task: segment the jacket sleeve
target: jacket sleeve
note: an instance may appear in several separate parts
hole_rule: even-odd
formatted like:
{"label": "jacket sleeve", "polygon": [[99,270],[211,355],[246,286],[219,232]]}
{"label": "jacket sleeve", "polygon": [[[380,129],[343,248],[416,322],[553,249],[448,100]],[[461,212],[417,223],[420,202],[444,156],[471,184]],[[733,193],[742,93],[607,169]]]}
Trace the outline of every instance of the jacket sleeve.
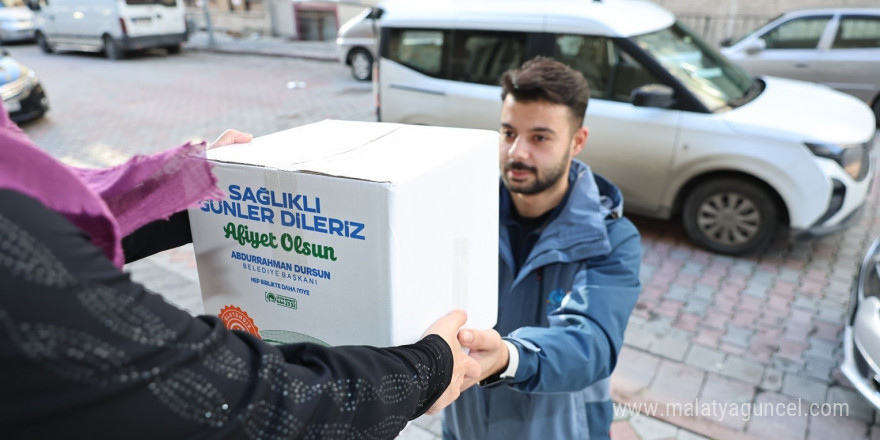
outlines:
{"label": "jacket sleeve", "polygon": [[0,351],[4,373],[0,377],[0,429],[4,439],[63,438],[74,432],[82,438],[394,438],[408,422],[430,407],[450,383],[453,353],[441,337],[432,334],[413,345],[389,348],[357,346],[329,348],[312,344],[270,345],[247,333],[227,330],[216,316],[193,317],[129,279],[128,275],[118,270],[79,228],[35,200],[15,192],[0,189]]}
{"label": "jacket sleeve", "polygon": [[172,215],[168,220],[157,220],[142,226],[127,236],[123,238],[122,243],[126,263],[130,263],[163,251],[175,248],[192,242],[188,211],[185,210]]}
{"label": "jacket sleeve", "polygon": [[626,218],[607,221],[611,252],[603,258],[590,259],[575,278],[570,293],[562,303],[549,317],[550,327],[522,327],[511,333],[508,339],[516,344],[520,353],[520,365],[510,387],[525,392],[568,392],[580,390],[610,376],[616,364],[617,357],[622,346],[625,328],[640,291],[639,275],[641,256],[640,236],[634,225]]}

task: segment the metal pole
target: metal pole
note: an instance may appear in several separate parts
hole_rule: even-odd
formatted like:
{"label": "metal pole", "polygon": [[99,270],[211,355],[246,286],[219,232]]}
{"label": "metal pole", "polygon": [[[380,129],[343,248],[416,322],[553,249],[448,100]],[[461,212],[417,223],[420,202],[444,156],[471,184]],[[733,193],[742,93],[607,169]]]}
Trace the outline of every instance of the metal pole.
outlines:
{"label": "metal pole", "polygon": [[202,2],[207,31],[209,36],[209,47],[215,47],[215,42],[213,30],[208,5],[208,0],[201,0]]}

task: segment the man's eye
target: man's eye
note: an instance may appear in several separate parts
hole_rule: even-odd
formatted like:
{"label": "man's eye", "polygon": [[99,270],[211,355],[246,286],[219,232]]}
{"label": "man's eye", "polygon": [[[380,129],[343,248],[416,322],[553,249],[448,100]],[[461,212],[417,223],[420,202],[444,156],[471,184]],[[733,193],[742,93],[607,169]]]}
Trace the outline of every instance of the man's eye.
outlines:
{"label": "man's eye", "polygon": [[548,138],[544,136],[540,135],[536,135],[535,138],[536,141],[539,142],[543,142],[547,140],[548,140]]}

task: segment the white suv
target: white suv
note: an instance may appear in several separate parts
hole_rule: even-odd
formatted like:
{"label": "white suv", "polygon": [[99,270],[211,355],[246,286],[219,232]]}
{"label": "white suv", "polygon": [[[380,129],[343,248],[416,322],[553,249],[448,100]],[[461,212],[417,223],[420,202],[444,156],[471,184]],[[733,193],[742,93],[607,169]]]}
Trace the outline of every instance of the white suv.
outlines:
{"label": "white suv", "polygon": [[769,77],[756,80],[675,20],[669,11],[643,0],[561,0],[401,1],[382,5],[378,77],[374,79],[380,121],[497,129],[501,105],[499,80],[502,73],[537,55],[552,56],[583,72],[592,89],[585,122],[591,135],[579,158],[622,188],[627,212],[665,219],[680,216],[687,234],[700,245],[722,254],[754,253],[767,245],[783,225],[793,238],[815,237],[842,229],[857,220],[873,175],[869,154],[874,134],[874,116],[866,104],[848,95],[808,83]]}

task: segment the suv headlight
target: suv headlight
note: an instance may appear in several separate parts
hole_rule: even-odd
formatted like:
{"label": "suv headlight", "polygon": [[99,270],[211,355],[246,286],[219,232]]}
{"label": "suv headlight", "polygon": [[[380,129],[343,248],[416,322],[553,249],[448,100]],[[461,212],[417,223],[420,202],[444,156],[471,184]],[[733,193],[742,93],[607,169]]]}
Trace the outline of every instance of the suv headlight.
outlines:
{"label": "suv headlight", "polygon": [[846,145],[815,143],[805,143],[812,153],[817,156],[830,159],[836,161],[855,181],[860,181],[866,177],[869,169],[869,156],[872,143],[873,142],[869,141],[861,144]]}

